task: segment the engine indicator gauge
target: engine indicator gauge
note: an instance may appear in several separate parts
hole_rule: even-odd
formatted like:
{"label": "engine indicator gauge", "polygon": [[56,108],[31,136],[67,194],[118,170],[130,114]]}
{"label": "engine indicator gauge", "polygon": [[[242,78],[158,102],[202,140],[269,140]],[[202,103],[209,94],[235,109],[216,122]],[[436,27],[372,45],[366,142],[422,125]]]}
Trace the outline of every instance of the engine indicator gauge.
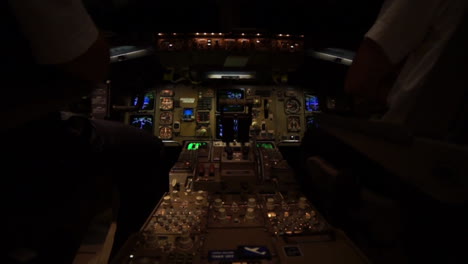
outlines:
{"label": "engine indicator gauge", "polygon": [[167,125],[172,124],[173,120],[173,113],[171,112],[161,112],[160,117],[160,124],[162,124]]}
{"label": "engine indicator gauge", "polygon": [[171,127],[165,126],[164,126],[160,128],[159,133],[159,137],[162,139],[171,139],[172,137],[172,132],[173,132]]}
{"label": "engine indicator gauge", "polygon": [[295,114],[299,113],[301,106],[300,102],[296,99],[295,98],[291,98],[285,101],[285,113],[288,114]]}
{"label": "engine indicator gauge", "polygon": [[289,116],[287,120],[287,128],[288,132],[297,132],[301,130],[300,117],[298,116]]}
{"label": "engine indicator gauge", "polygon": [[161,97],[161,107],[160,105],[161,110],[172,110],[173,108],[173,106],[174,102],[172,98],[166,97]]}

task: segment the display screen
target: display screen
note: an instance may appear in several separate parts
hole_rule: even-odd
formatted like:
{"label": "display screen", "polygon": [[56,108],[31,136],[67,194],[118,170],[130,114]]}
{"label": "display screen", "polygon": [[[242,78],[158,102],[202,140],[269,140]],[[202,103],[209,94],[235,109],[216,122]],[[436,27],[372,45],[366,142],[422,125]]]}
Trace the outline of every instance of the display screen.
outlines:
{"label": "display screen", "polygon": [[307,116],[306,119],[306,125],[308,129],[314,127],[314,126],[317,127],[317,122],[316,124],[314,116]]}
{"label": "display screen", "polygon": [[244,89],[224,89],[222,90],[218,90],[217,93],[217,111],[221,111],[229,113],[238,112],[244,112],[245,108],[244,105],[224,105],[222,106],[223,108],[221,109],[221,104],[219,103],[219,99],[244,99],[245,94],[244,93]]}
{"label": "display screen", "polygon": [[270,149],[274,149],[275,147],[273,143],[271,142],[260,142],[262,143],[257,143],[256,146],[258,148]]}
{"label": "display screen", "polygon": [[305,108],[306,112],[315,112],[320,110],[318,97],[314,95],[306,95],[305,98]]}
{"label": "display screen", "polygon": [[238,133],[238,120],[236,119],[231,119],[228,121],[231,128],[231,131],[227,131],[226,133],[224,126],[223,128],[223,123],[221,119],[221,117],[218,117],[216,121],[216,135],[218,139],[222,139],[226,137],[231,138],[232,136],[232,139],[236,138]]}
{"label": "display screen", "polygon": [[188,142],[186,149],[189,150],[198,150],[200,148],[206,148],[208,144],[207,142],[190,142],[189,144]]}
{"label": "display screen", "polygon": [[[143,99],[143,104],[142,102],[141,110],[153,110],[154,108],[154,96],[152,92],[148,92],[150,93],[146,93]],[[139,105],[138,104],[139,97],[135,97],[133,102],[133,106]]]}
{"label": "display screen", "polygon": [[181,118],[185,121],[193,121],[195,117],[194,114],[194,109],[192,108],[184,108],[183,111],[183,118]]}
{"label": "display screen", "polygon": [[153,124],[154,126],[153,116],[151,115],[132,115],[134,116],[130,116],[130,125],[131,125],[140,129],[145,130],[151,132],[153,131]]}

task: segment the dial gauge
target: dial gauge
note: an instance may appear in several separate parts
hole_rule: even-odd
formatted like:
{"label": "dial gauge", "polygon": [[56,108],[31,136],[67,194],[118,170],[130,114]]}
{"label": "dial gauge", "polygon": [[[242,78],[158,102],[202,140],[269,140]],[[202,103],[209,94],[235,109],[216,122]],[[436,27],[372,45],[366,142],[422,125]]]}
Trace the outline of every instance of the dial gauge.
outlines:
{"label": "dial gauge", "polygon": [[167,125],[172,124],[173,120],[173,113],[171,112],[161,112],[160,117],[160,124],[162,124]]}
{"label": "dial gauge", "polygon": [[172,137],[172,128],[167,126],[164,126],[160,128],[159,133],[159,137],[162,139],[171,139]]}
{"label": "dial gauge", "polygon": [[299,113],[301,105],[300,103],[297,99],[291,98],[285,102],[285,113],[288,114],[295,114]]}
{"label": "dial gauge", "polygon": [[298,116],[289,116],[287,122],[287,128],[288,132],[297,132],[301,130],[300,119],[300,117]]}
{"label": "dial gauge", "polygon": [[172,110],[173,108],[173,99],[171,98],[166,97],[162,97],[161,100],[161,110]]}

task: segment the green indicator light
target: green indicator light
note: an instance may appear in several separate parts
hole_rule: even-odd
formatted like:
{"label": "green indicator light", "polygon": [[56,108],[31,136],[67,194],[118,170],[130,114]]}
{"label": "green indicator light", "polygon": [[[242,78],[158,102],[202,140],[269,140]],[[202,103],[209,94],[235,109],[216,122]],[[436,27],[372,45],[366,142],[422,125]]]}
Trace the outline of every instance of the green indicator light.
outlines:
{"label": "green indicator light", "polygon": [[205,142],[192,142],[187,145],[187,150],[195,150],[199,149],[201,146],[205,146],[208,144]]}
{"label": "green indicator light", "polygon": [[257,147],[259,148],[272,149],[274,148],[273,144],[271,143],[257,143]]}

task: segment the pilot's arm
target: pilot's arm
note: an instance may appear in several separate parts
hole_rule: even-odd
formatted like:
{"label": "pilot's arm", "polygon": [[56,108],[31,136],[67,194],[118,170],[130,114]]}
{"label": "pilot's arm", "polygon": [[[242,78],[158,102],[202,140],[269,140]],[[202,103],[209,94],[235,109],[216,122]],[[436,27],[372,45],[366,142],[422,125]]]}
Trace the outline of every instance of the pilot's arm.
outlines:
{"label": "pilot's arm", "polygon": [[388,93],[392,85],[385,86],[384,82],[392,75],[396,73],[402,63],[408,55],[420,46],[425,37],[434,18],[437,8],[441,1],[439,0],[415,0],[411,1],[396,0],[385,2],[379,15],[375,23],[367,33],[364,38],[353,62],[348,72],[345,84],[345,92],[354,96],[358,103],[365,101],[371,101],[375,103],[386,104]]}

